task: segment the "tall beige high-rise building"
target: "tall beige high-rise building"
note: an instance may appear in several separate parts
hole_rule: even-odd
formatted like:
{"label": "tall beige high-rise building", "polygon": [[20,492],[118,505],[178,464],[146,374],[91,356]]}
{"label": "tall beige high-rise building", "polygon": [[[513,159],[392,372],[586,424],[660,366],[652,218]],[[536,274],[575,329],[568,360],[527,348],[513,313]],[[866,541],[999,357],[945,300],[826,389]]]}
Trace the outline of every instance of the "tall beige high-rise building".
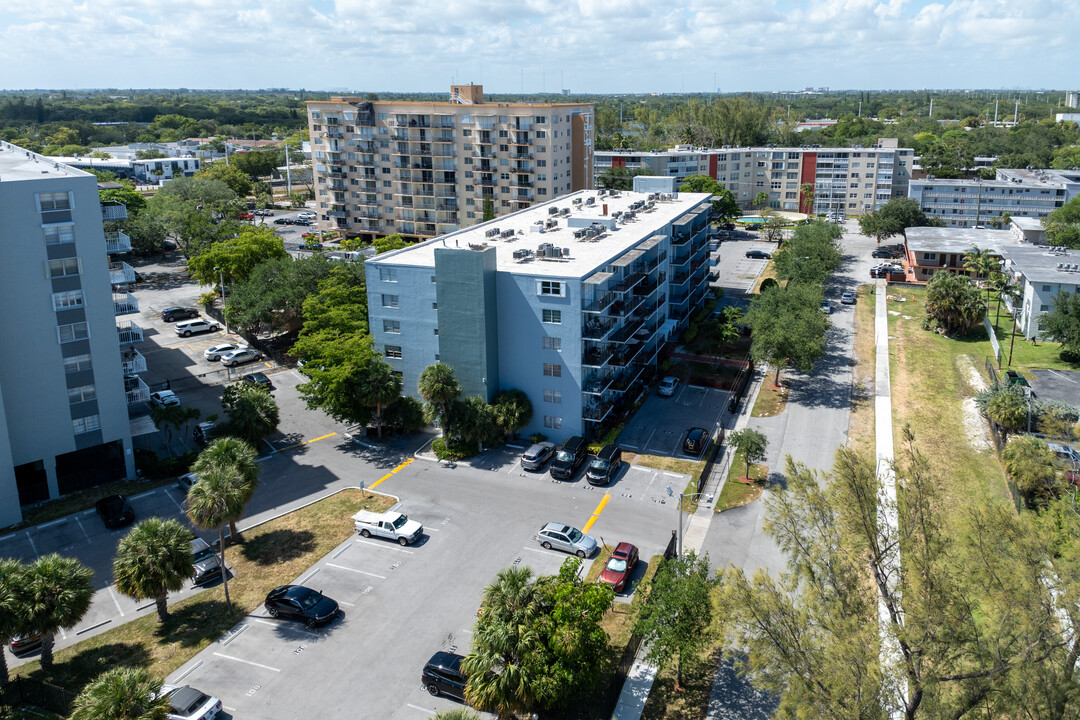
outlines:
{"label": "tall beige high-rise building", "polygon": [[345,97],[307,103],[319,227],[326,229],[341,229],[351,236],[372,237],[398,232],[407,238],[429,238],[482,222],[487,201],[497,217],[571,192],[593,188],[594,110],[591,104],[549,103],[485,103],[482,85],[452,86],[449,102],[375,101]]}

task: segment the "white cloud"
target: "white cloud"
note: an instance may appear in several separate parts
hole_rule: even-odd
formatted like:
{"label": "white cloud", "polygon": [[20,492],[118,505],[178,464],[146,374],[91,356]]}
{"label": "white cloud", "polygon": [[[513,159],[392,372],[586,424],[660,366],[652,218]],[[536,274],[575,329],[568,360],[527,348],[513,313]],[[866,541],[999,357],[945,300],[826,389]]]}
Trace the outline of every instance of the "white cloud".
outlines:
{"label": "white cloud", "polygon": [[0,87],[348,87],[358,90],[445,90],[452,77],[484,83],[491,92],[512,92],[525,91],[556,90],[560,79],[571,89],[596,92],[707,90],[714,78],[724,90],[797,88],[806,85],[872,88],[933,87],[1063,87],[1074,82],[1080,19],[1069,0],[953,0],[929,3],[922,0],[686,0],[676,5],[644,0],[336,0],[146,0],[5,0],[0,20]]}

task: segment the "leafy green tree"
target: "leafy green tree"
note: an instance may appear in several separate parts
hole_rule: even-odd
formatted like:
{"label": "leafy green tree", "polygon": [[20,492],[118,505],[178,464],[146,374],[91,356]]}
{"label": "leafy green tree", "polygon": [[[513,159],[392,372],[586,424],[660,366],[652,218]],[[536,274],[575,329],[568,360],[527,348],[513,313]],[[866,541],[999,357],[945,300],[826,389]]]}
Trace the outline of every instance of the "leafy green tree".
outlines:
{"label": "leafy green tree", "polygon": [[450,405],[458,399],[462,392],[461,387],[457,380],[451,367],[443,363],[435,363],[425,368],[421,373],[418,380],[418,392],[433,410],[431,414],[438,420],[443,429],[444,434],[451,435],[453,429],[448,425]]}
{"label": "leafy green tree", "polygon": [[838,240],[842,231],[838,225],[831,223],[816,222],[806,225],[799,225],[794,231],[791,238],[775,253],[773,259],[777,277],[781,279],[797,283],[824,283],[841,264],[843,256]]}
{"label": "leafy green tree", "polygon": [[145,669],[121,666],[107,670],[89,682],[74,700],[71,720],[164,720],[169,716],[170,706],[167,697],[157,697],[163,685]]}
{"label": "leafy green tree", "polygon": [[1057,148],[1054,152],[1054,156],[1050,166],[1052,168],[1062,170],[1067,170],[1073,168],[1080,167],[1080,144],[1074,144]]}
{"label": "leafy green tree", "polygon": [[[647,170],[634,168],[616,167],[609,167],[600,172],[597,178],[597,187],[600,189],[611,189],[623,191],[631,191],[633,188],[633,178],[640,175],[648,174]],[[618,136],[620,139],[624,136],[620,135]]]}
{"label": "leafy green tree", "polygon": [[905,228],[944,225],[940,218],[932,218],[923,213],[918,203],[914,198],[903,197],[890,199],[880,209],[865,214],[859,218],[859,223],[862,234],[875,237],[879,241],[897,235],[904,235]]}
{"label": "leafy green tree", "polygon": [[230,470],[211,464],[199,474],[199,480],[189,489],[185,503],[187,516],[198,529],[217,530],[219,537],[219,556],[222,582],[228,611],[232,610],[228,586],[228,577],[225,558],[225,540],[224,531],[226,524],[233,524],[242,517],[245,503],[245,488],[233,481]]}
{"label": "leafy green tree", "polygon": [[224,434],[233,435],[252,445],[259,445],[265,437],[275,431],[280,421],[280,410],[272,394],[265,389],[254,386],[237,384],[228,387],[223,393],[222,404],[229,416],[229,421],[220,431]]}
{"label": "leafy green tree", "polygon": [[986,290],[987,295],[986,303],[988,309],[990,305],[990,295],[994,288],[993,277],[1000,274],[1001,261],[991,250],[982,250],[974,246],[963,256],[964,268],[973,274],[973,278],[982,283]]}
{"label": "leafy green tree", "polygon": [[1071,357],[1080,357],[1080,297],[1073,293],[1059,292],[1054,297],[1051,311],[1039,317],[1039,327],[1049,339],[1060,344],[1062,356]]}
{"label": "leafy green tree", "polygon": [[531,402],[526,393],[517,389],[510,389],[499,392],[494,398],[492,404],[498,425],[506,434],[509,440],[516,432],[525,427],[531,422],[533,410]]}
{"label": "leafy green tree", "polygon": [[676,669],[676,690],[681,689],[683,658],[696,656],[709,641],[714,608],[711,593],[718,581],[710,576],[708,554],[699,558],[691,549],[682,556],[663,562],[653,577],[642,590],[644,600],[638,603],[634,630],[641,636],[647,648],[647,658],[662,669],[674,661]]}
{"label": "leafy green tree", "polygon": [[377,254],[382,254],[388,252],[405,248],[409,245],[399,233],[393,233],[393,234],[375,239],[373,243]]}
{"label": "leafy green tree", "polygon": [[1013,385],[1000,386],[987,400],[984,411],[987,417],[1002,428],[1003,439],[1007,439],[1009,433],[1018,431],[1026,427],[1031,409],[1028,400],[1024,395],[1020,387]]}
{"label": "leafy green tree", "polygon": [[224,183],[219,180],[195,177],[178,177],[169,182],[151,197],[143,214],[148,214],[166,227],[170,235],[188,258],[194,257],[199,252],[217,240],[234,235],[242,227],[239,223],[222,219],[227,215],[231,216],[243,206],[238,202],[236,194]]}
{"label": "leafy green tree", "polygon": [[252,185],[248,174],[239,168],[236,163],[231,162],[228,164],[222,159],[205,164],[195,175],[196,179],[217,180],[223,183],[239,197],[245,197],[251,193]]}
{"label": "leafy green tree", "polygon": [[456,401],[451,405],[449,416],[451,420],[450,424],[455,430],[455,435],[459,436],[470,443],[493,444],[503,435],[503,430],[499,425],[496,409],[479,396],[473,396],[463,400]]}
{"label": "leafy green tree", "polygon": [[1061,246],[1073,249],[1080,249],[1080,196],[1074,198],[1061,207],[1056,209],[1042,220],[1046,233],[1048,243],[1055,246]]}
{"label": "leafy green tree", "polygon": [[494,204],[491,198],[485,198],[483,202],[483,210],[482,221],[486,222],[495,219],[496,215]]}
{"label": "leafy green tree", "polygon": [[[8,558],[0,558],[0,647],[8,645],[13,637],[21,634],[25,630],[24,620],[20,612],[22,599],[21,595],[24,585],[25,566],[17,560]],[[0,688],[10,680],[6,653],[0,651]]]}
{"label": "leafy green tree", "polygon": [[150,255],[163,253],[167,247],[166,241],[169,236],[169,228],[162,220],[151,213],[139,213],[125,221],[123,231],[130,237],[133,252],[139,255]]}
{"label": "leafy green tree", "polygon": [[298,388],[310,408],[319,408],[339,422],[361,425],[365,425],[375,417],[378,434],[381,438],[384,408],[400,396],[401,383],[391,368],[374,349],[370,336],[359,332],[333,336],[328,332],[307,335],[293,349],[306,359],[305,372],[310,380]]}
{"label": "leafy green tree", "polygon": [[983,303],[980,290],[965,276],[944,271],[934,273],[927,285],[926,309],[928,317],[936,321],[947,335],[965,335],[979,325],[987,311]]}
{"label": "leafy green tree", "polygon": [[1002,452],[1002,460],[1005,468],[1027,501],[1028,507],[1040,507],[1055,496],[1059,488],[1059,478],[1056,457],[1044,440],[1032,435],[1018,435],[1009,440]]}
{"label": "leafy green tree", "polygon": [[130,216],[139,214],[146,207],[147,203],[145,196],[140,193],[135,191],[132,181],[123,181],[119,183],[124,186],[120,188],[99,188],[99,198],[101,202],[118,202],[125,205]]}
{"label": "leafy green tree", "polygon": [[785,288],[775,287],[766,290],[752,300],[745,320],[751,331],[751,356],[758,362],[768,362],[776,368],[774,384],[779,384],[780,370],[791,365],[806,373],[811,373],[814,364],[824,351],[826,330],[830,323],[820,310],[823,294],[820,286],[809,284],[792,284]]}
{"label": "leafy green tree", "polygon": [[712,214],[714,219],[721,222],[726,222],[739,215],[739,207],[734,195],[720,183],[710,176],[706,175],[695,175],[685,178],[679,186],[679,192],[696,193],[709,193],[713,195],[712,206]]}
{"label": "leafy green tree", "polygon": [[[284,165],[284,158],[279,155],[280,151],[276,148],[265,150],[256,150],[232,155],[230,159],[231,166],[244,173],[253,181],[260,177],[264,177],[272,175],[278,167]],[[247,194],[236,190],[239,195]]]}
{"label": "leafy green tree", "polygon": [[176,520],[152,517],[138,523],[121,539],[112,565],[118,591],[139,601],[153,598],[155,602],[159,622],[164,622],[168,619],[167,598],[168,592],[178,592],[194,572],[194,562],[190,546],[191,532]]}
{"label": "leafy green tree", "polygon": [[281,239],[270,227],[247,226],[234,237],[218,241],[188,260],[188,271],[194,281],[202,285],[216,285],[222,278],[229,285],[246,280],[258,265],[269,260],[290,258]]}
{"label": "leafy green tree", "polygon": [[754,206],[764,207],[768,205],[769,201],[769,197],[767,193],[763,191],[759,191],[755,196],[754,201]]}
{"label": "leafy green tree", "polygon": [[41,633],[41,667],[46,670],[52,668],[55,633],[62,628],[70,628],[82,620],[89,610],[93,595],[93,589],[91,583],[92,571],[73,558],[66,558],[54,553],[43,556],[27,567],[23,576],[24,586],[19,610],[25,622],[25,629]]}
{"label": "leafy green tree", "polygon": [[748,427],[731,433],[727,437],[727,441],[730,446],[735,448],[736,452],[743,454],[746,466],[745,478],[750,478],[750,465],[765,458],[768,445],[768,438],[759,431]]}
{"label": "leafy green tree", "polygon": [[385,420],[384,414],[387,407],[400,398],[402,390],[402,382],[400,377],[386,361],[380,356],[376,356],[367,365],[365,369],[364,386],[366,390],[361,397],[361,401],[365,406],[374,410],[374,419],[377,435],[380,439]]}
{"label": "leafy green tree", "polygon": [[[225,306],[225,317],[232,326],[252,331],[265,323],[278,333],[303,322],[304,304],[308,297],[318,293],[320,281],[328,277],[332,270],[338,270],[350,285],[363,289],[363,277],[344,268],[337,268],[321,254],[294,259],[288,257],[266,260],[253,267],[246,279],[233,285]],[[362,263],[347,263],[356,266],[362,271]]]}
{"label": "leafy green tree", "polygon": [[974,154],[973,145],[967,132],[960,130],[951,130],[944,133],[940,139],[921,155],[920,163],[927,171],[936,176],[944,178],[954,178],[959,176],[974,165]]}

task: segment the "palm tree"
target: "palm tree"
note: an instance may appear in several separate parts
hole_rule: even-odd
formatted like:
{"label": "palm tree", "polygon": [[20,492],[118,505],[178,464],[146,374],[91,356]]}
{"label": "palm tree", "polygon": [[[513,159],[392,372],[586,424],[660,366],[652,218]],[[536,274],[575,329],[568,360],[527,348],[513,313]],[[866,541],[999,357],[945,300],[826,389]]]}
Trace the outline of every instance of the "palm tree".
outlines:
{"label": "palm tree", "polygon": [[181,591],[185,582],[194,573],[194,562],[190,546],[191,532],[177,520],[152,517],[139,523],[120,541],[113,566],[117,589],[136,600],[155,599],[159,623],[168,619],[167,602],[167,593]]}
{"label": "palm tree", "polygon": [[814,196],[814,183],[803,183],[800,187],[803,199],[802,201],[803,205],[801,206],[807,208],[806,212],[809,214],[813,212]]}
{"label": "palm tree", "polygon": [[438,418],[443,427],[444,435],[449,430],[446,426],[449,405],[462,393],[461,388],[454,375],[453,368],[443,363],[434,363],[423,370],[418,379],[418,390],[423,399],[438,408]]}
{"label": "palm tree", "polygon": [[73,558],[66,558],[54,553],[43,556],[26,569],[24,577],[25,600],[21,605],[27,628],[42,635],[40,664],[43,669],[52,668],[54,637],[58,629],[71,627],[81,621],[90,608],[93,592],[91,583],[92,571]]}
{"label": "palm tree", "polygon": [[[258,485],[259,468],[255,449],[245,441],[230,435],[213,441],[199,456],[192,466],[192,471],[202,476],[214,467],[242,491],[242,507],[247,505]],[[230,539],[237,542],[242,541],[235,523],[242,515],[243,507],[241,513],[229,520]]]}
{"label": "palm tree", "polygon": [[244,490],[238,483],[234,482],[229,472],[215,465],[210,465],[205,471],[199,474],[199,481],[192,486],[188,493],[186,501],[188,518],[200,529],[217,529],[219,536],[219,554],[221,575],[228,611],[232,609],[228,590],[225,551],[224,529],[226,524],[231,523],[242,516],[245,501]]}
{"label": "palm tree", "polygon": [[369,365],[365,379],[363,400],[364,404],[375,408],[375,422],[377,435],[381,440],[381,433],[383,425],[383,415],[385,408],[400,397],[402,388],[402,381],[389,364],[380,358],[376,358]]}
{"label": "palm tree", "polygon": [[535,706],[537,678],[531,676],[529,660],[540,648],[541,641],[533,624],[540,611],[538,593],[532,579],[532,570],[526,567],[510,567],[499,572],[494,582],[485,588],[481,613],[474,630],[472,650],[461,663],[462,670],[467,678],[465,692],[466,698],[477,709],[496,712],[501,719],[520,711],[529,711]]}
{"label": "palm tree", "polygon": [[280,418],[280,413],[276,401],[268,391],[255,387],[241,387],[235,393],[228,410],[230,420],[227,432],[236,435],[253,444],[258,443],[277,428]]}
{"label": "palm tree", "polygon": [[20,611],[20,595],[24,584],[25,566],[18,560],[3,558],[0,562],[0,685],[6,684],[9,680],[9,673],[7,665],[6,653],[2,651],[2,646],[7,645],[14,636],[21,634],[23,627],[23,621]]}
{"label": "palm tree", "polygon": [[990,295],[993,288],[992,281],[993,275],[999,271],[1000,261],[988,250],[981,250],[974,246],[964,256],[964,268],[974,273],[976,279],[985,278],[980,282],[987,291],[987,310],[989,309]]}
{"label": "palm tree", "polygon": [[158,697],[162,684],[142,668],[116,667],[101,674],[87,684],[74,700],[71,720],[163,720],[168,716],[169,704],[165,697]]}
{"label": "palm tree", "polygon": [[518,389],[510,389],[498,393],[493,400],[493,406],[499,426],[506,431],[509,440],[515,432],[528,425],[532,417],[533,409],[530,401],[526,393]]}

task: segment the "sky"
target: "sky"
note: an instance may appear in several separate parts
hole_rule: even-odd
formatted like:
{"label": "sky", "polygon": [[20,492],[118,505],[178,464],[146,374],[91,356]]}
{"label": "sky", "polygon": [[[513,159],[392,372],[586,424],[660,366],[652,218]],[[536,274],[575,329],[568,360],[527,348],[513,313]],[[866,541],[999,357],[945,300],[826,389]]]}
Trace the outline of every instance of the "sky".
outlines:
{"label": "sky", "polygon": [[680,0],[674,3],[657,0],[48,0],[0,0],[0,89],[161,88],[254,89],[276,87],[338,91],[444,92],[453,82],[483,84],[488,93],[578,92],[599,93],[778,91],[817,87],[876,90],[933,88],[1074,89],[1080,84],[1080,0]]}

